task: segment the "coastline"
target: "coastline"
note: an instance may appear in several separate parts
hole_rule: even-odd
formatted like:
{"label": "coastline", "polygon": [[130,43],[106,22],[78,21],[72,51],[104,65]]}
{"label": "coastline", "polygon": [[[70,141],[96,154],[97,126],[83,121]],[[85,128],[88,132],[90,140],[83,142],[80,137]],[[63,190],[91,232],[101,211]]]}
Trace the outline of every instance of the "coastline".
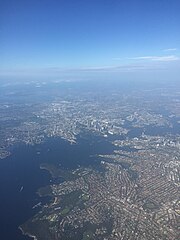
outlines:
{"label": "coastline", "polygon": [[24,232],[24,231],[20,225],[19,228],[21,230],[22,234],[31,238],[35,240],[38,240],[37,237],[27,232]]}

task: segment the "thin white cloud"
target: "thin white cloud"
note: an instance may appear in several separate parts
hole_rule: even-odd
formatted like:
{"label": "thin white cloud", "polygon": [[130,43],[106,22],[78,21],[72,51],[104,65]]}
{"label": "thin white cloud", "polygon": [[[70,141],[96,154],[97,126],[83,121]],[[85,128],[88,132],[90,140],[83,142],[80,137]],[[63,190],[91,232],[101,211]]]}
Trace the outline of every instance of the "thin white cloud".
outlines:
{"label": "thin white cloud", "polygon": [[115,65],[95,66],[84,67],[70,68],[66,68],[56,67],[33,69],[26,69],[12,70],[14,69],[8,70],[0,71],[0,78],[3,77],[9,76],[9,77],[13,76],[24,77],[45,77],[49,76],[54,77],[63,76],[63,80],[68,74],[70,75],[75,74],[98,73],[105,73],[130,72],[134,72],[159,69],[159,66],[153,66],[142,64],[126,64],[124,65]]}
{"label": "thin white cloud", "polygon": [[167,48],[169,49],[165,49],[162,51],[168,52],[173,51],[177,51],[177,48]]}
{"label": "thin white cloud", "polygon": [[91,67],[87,67],[74,69],[74,70],[84,72],[82,71],[87,72],[91,72],[95,71],[96,72],[101,71],[99,72],[104,71],[107,72],[105,71],[112,72],[110,71],[126,72],[132,71],[141,70],[149,69],[149,66],[141,65],[125,64],[127,65],[117,65],[105,66]]}
{"label": "thin white cloud", "polygon": [[165,55],[167,56],[146,56],[136,57],[130,58],[128,59],[137,60],[145,60],[156,61],[163,62],[176,61],[180,59],[178,56],[172,55],[167,55],[169,56]]}

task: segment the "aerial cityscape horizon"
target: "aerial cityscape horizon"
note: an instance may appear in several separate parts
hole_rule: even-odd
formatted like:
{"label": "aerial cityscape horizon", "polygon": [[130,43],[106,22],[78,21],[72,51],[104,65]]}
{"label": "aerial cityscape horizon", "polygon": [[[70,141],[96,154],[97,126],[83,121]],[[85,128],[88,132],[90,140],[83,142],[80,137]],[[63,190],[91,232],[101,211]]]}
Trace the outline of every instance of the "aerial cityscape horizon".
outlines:
{"label": "aerial cityscape horizon", "polygon": [[180,199],[180,0],[45,0],[41,1],[7,0],[0,2],[0,171],[0,236],[2,240],[172,240],[179,240]]}

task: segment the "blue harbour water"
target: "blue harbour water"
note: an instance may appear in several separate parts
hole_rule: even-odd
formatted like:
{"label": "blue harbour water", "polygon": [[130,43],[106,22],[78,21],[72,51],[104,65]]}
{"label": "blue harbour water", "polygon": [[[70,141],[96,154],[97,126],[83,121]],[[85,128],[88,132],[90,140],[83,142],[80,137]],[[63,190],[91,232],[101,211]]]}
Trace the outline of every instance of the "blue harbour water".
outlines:
{"label": "blue harbour water", "polygon": [[[80,165],[81,166],[98,165],[98,161],[101,161],[95,155],[99,153],[103,154],[112,152],[113,147],[107,140],[97,137],[88,136],[80,139],[78,139],[78,144],[74,145],[70,145],[68,142],[58,138],[47,139],[44,143],[33,146],[22,145],[14,147],[12,155],[8,157],[0,162],[0,229],[1,240],[27,240],[31,238],[22,235],[21,231],[18,229],[19,225],[23,223],[41,209],[38,208],[31,209],[32,207],[41,201],[36,192],[39,187],[48,185],[50,183],[51,177],[48,172],[40,169],[40,163],[47,162],[58,163],[63,169],[71,169],[76,168]],[[44,199],[44,203],[49,199]]]}

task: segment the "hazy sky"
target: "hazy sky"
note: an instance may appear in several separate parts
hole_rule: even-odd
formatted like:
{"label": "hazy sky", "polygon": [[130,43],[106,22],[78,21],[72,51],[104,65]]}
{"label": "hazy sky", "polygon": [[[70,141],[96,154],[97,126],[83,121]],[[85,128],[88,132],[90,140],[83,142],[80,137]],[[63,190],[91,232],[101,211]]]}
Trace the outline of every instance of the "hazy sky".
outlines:
{"label": "hazy sky", "polygon": [[173,73],[177,79],[180,66],[180,0],[10,0],[0,0],[0,77],[26,77],[39,76],[69,77],[102,76],[123,76],[127,74],[131,75],[141,73],[143,77],[147,75],[153,75],[169,76]]}

